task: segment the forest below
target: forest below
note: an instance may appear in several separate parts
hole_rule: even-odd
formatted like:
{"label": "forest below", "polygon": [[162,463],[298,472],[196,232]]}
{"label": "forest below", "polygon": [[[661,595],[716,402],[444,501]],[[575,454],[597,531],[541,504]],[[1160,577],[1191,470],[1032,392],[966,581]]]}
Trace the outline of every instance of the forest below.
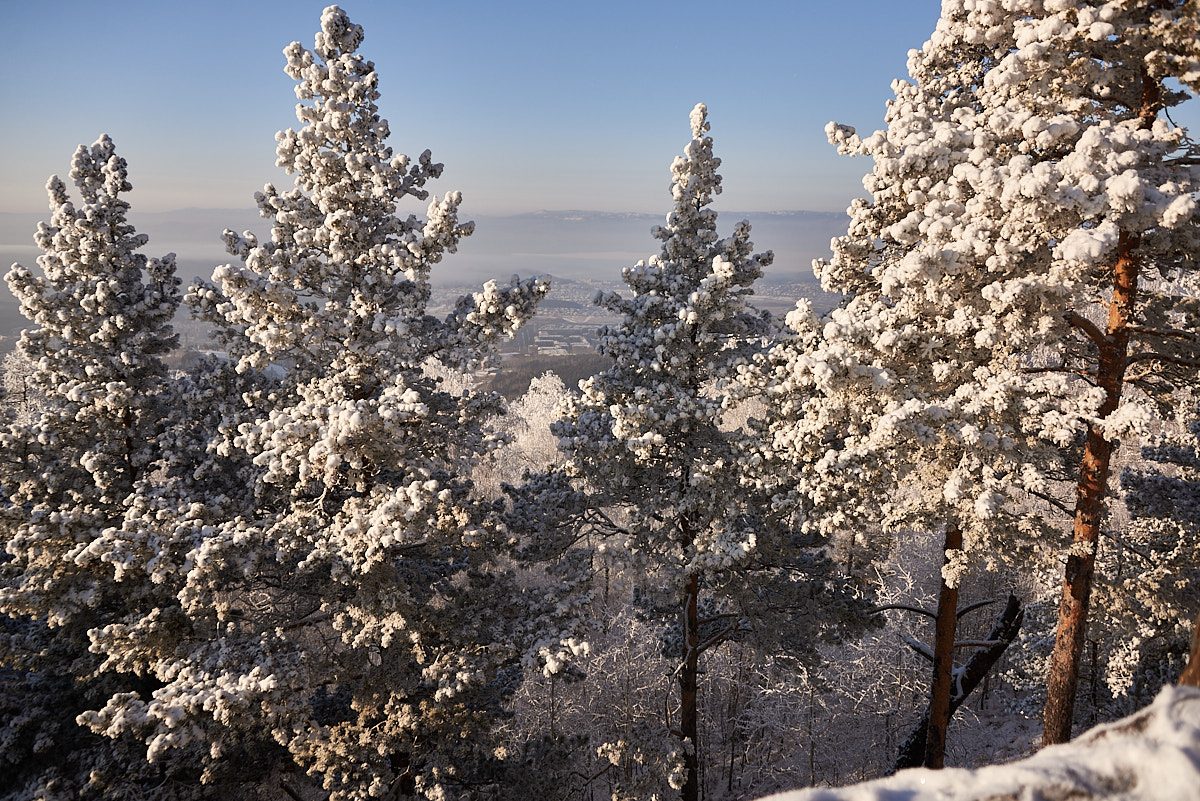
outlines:
{"label": "forest below", "polygon": [[[172,253],[152,258],[128,218],[129,167],[106,134],[75,152],[67,180],[49,179],[50,218],[36,230],[37,267],[14,264],[5,278],[25,320],[17,349],[3,357],[0,472],[0,801],[71,799],[750,799],[802,787],[837,787],[915,767],[983,766],[1023,757],[1123,715],[1167,721],[1187,659],[1200,606],[1200,207],[1200,148],[1169,114],[1200,92],[1200,17],[1194,0],[945,0],[937,29],[894,84],[884,129],[866,136],[830,122],[829,143],[872,164],[842,234],[812,267],[834,309],[800,298],[785,315],[755,308],[754,287],[775,254],[756,252],[746,220],[721,237],[712,203],[723,187],[707,106],[692,109],[653,256],[622,269],[623,288],[594,298],[613,322],[599,327],[595,354],[497,361],[498,344],[532,321],[551,286],[545,277],[486,282],[439,316],[431,313],[431,276],[471,233],[456,192],[430,193],[443,168],[427,149],[414,159],[391,150],[375,66],[358,52],[365,32],[335,5],[324,10],[313,47],[288,46],[285,71],[296,83],[298,126],[278,134],[278,163],[295,183],[255,195],[267,234],[223,232],[231,262],[184,288]],[[207,347],[181,356],[180,318],[211,332]]]}

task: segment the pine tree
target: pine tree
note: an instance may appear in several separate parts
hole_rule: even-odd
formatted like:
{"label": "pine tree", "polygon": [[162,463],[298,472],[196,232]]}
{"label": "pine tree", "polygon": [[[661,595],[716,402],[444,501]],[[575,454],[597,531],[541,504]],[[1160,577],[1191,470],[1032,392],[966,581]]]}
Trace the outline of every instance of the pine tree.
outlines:
{"label": "pine tree", "polygon": [[82,196],[78,206],[69,198],[66,184],[55,175],[47,182],[52,222],[40,224],[34,240],[45,253],[38,258],[41,276],[18,264],[5,277],[31,326],[20,337],[19,348],[30,369],[24,380],[38,403],[0,432],[0,521],[6,554],[0,586],[0,611],[7,615],[0,646],[5,698],[20,704],[5,713],[0,793],[89,797],[118,792],[149,777],[159,781],[171,772],[130,766],[120,756],[129,744],[100,742],[78,726],[72,717],[119,686],[136,690],[140,682],[120,680],[89,652],[91,632],[123,621],[156,594],[150,582],[117,582],[123,566],[105,558],[101,546],[108,530],[121,527],[136,487],[164,465],[158,442],[170,415],[163,355],[177,345],[170,321],[180,301],[173,254],[157,260],[136,252],[148,241],[127,222],[127,166],[106,135],[89,147],[79,146],[69,175]]}
{"label": "pine tree", "polygon": [[1178,398],[1174,417],[1160,434],[1141,447],[1141,463],[1125,468],[1121,475],[1122,499],[1131,516],[1127,525],[1105,534],[1116,543],[1107,560],[1108,573],[1098,577],[1096,605],[1105,611],[1107,636],[1116,651],[1109,657],[1105,676],[1108,690],[1116,697],[1128,696],[1142,706],[1166,684],[1174,681],[1186,662],[1198,605],[1195,589],[1200,580],[1200,405],[1194,396]]}
{"label": "pine tree", "polygon": [[[697,747],[700,666],[703,654],[734,638],[756,637],[765,646],[794,647],[802,655],[813,643],[808,639],[847,597],[834,592],[829,563],[761,511],[768,505],[749,476],[758,455],[750,433],[722,426],[722,418],[737,401],[729,387],[771,328],[769,318],[746,305],[746,299],[772,254],[753,254],[748,221],[739,223],[728,238],[717,237],[717,213],[708,207],[722,188],[705,106],[699,103],[691,113],[692,141],[672,166],[673,210],[653,234],[662,243],[659,255],[622,271],[633,296],[603,295],[597,301],[623,320],[602,330],[598,351],[613,360],[614,366],[581,384],[582,396],[568,403],[563,421],[554,427],[569,461],[567,470],[590,510],[607,510],[596,530],[611,537],[605,549],[626,551],[632,569],[645,571],[647,580],[637,591],[641,612],[665,621],[664,650],[673,663],[679,689],[669,728],[678,742],[659,766],[684,799],[698,798]],[[643,744],[609,745],[609,758],[618,763]]]}
{"label": "pine tree", "polygon": [[[278,163],[295,176],[295,188],[285,192],[268,185],[257,197],[260,213],[273,224],[269,240],[225,231],[226,245],[239,263],[221,267],[187,293],[194,313],[214,326],[237,376],[224,376],[244,408],[202,402],[219,430],[209,447],[208,472],[223,458],[241,470],[220,500],[181,497],[139,520],[152,531],[161,516],[172,531],[195,532],[195,547],[183,554],[177,597],[187,624],[166,632],[149,615],[139,626],[108,630],[95,646],[115,662],[146,665],[163,686],[149,699],[122,693],[87,719],[94,730],[114,736],[129,728],[147,739],[150,759],[200,743],[211,777],[251,759],[292,760],[340,799],[416,793],[436,797],[459,782],[493,782],[485,731],[509,688],[508,678],[531,635],[534,599],[523,599],[502,559],[511,544],[494,505],[480,498],[469,478],[470,468],[496,441],[483,422],[499,408],[496,396],[442,390],[434,373],[481,360],[492,342],[518,328],[549,288],[543,280],[486,285],[441,321],[428,313],[430,271],[474,226],[458,220],[459,193],[431,199],[426,220],[400,212],[401,201],[429,199],[424,186],[443,172],[427,150],[415,162],[387,147],[388,125],[378,114],[378,79],[373,64],[357,53],[364,31],[333,5],[325,10],[312,51],[295,42],[286,49],[287,73],[297,81],[299,129],[279,133]],[[273,756],[262,739],[273,740],[288,753]]]}
{"label": "pine tree", "polygon": [[[792,465],[812,465],[796,489],[814,507],[846,506],[816,518],[815,526],[834,526],[878,512],[895,525],[960,525],[966,543],[942,572],[953,582],[973,559],[989,565],[1058,541],[1043,516],[1060,511],[1074,520],[1046,713],[1046,742],[1068,738],[1084,627],[1112,448],[1119,438],[1143,433],[1153,405],[1122,392],[1127,383],[1153,395],[1192,382],[1185,366],[1194,362],[1195,329],[1175,319],[1185,299],[1168,287],[1196,264],[1195,150],[1164,113],[1197,89],[1197,18],[1192,3],[945,2],[937,30],[922,50],[910,53],[911,82],[897,82],[885,129],[863,140],[847,127],[830,124],[829,135],[842,152],[869,155],[876,165],[864,182],[872,199],[853,203],[848,234],[835,241],[833,260],[816,264],[824,286],[849,298],[823,325],[802,310],[792,317],[794,341],[776,354],[777,452]],[[869,481],[901,488],[865,504],[855,497]],[[1173,77],[1188,91],[1168,88]]]}
{"label": "pine tree", "polygon": [[29,361],[19,350],[11,350],[0,361],[0,377],[2,381],[0,388],[0,401],[3,405],[6,414],[11,415],[12,419],[21,422],[31,421],[40,403],[37,393],[32,389],[31,382],[34,371],[33,365]]}

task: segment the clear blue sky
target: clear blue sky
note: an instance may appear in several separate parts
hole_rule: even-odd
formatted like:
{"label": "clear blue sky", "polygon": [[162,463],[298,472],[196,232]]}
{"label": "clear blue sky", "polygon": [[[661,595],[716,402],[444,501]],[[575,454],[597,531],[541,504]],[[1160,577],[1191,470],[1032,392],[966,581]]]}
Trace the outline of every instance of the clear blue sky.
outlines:
{"label": "clear blue sky", "polygon": [[[360,52],[376,63],[393,149],[415,156],[428,147],[447,170],[432,191],[462,190],[466,215],[514,213],[542,209],[666,212],[670,162],[688,140],[688,113],[696,102],[707,102],[726,186],[718,209],[841,211],[857,193],[870,162],[837,156],[822,132],[831,118],[870,131],[880,126],[891,80],[904,74],[906,53],[926,40],[938,17],[939,0],[742,0],[551,0],[420,0],[349,0],[341,5],[367,35]],[[0,211],[38,213],[45,209],[44,181],[54,172],[65,176],[75,147],[108,132],[130,165],[134,211],[252,207],[252,194],[268,180],[289,187],[292,179],[274,166],[274,133],[295,123],[293,83],[283,72],[282,48],[295,39],[311,48],[324,2],[305,0],[245,0],[238,2],[139,0],[3,0],[6,31],[5,79],[0,85]]]}

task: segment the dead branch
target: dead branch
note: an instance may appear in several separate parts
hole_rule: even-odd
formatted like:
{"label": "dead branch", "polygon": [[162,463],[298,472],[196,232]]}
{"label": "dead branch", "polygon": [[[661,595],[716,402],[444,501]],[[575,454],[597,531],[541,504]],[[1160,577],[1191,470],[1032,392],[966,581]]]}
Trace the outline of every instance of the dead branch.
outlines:
{"label": "dead branch", "polygon": [[1093,323],[1075,312],[1071,312],[1066,315],[1066,319],[1069,325],[1080,330],[1098,347],[1103,347],[1106,343],[1107,339],[1103,332]]}
{"label": "dead branch", "polygon": [[909,611],[924,615],[932,618],[936,618],[936,614],[928,610],[918,607],[902,604],[889,604],[876,607],[870,610],[869,614],[873,614],[884,611],[891,610],[900,610]]}
{"label": "dead branch", "polygon": [[[954,712],[980,683],[1016,637],[1023,621],[1024,610],[1015,596],[1010,595],[1007,604],[987,638],[994,644],[974,653],[963,667],[958,670],[955,691],[950,700],[950,715]],[[906,768],[919,766],[924,763],[930,717],[930,711],[927,706],[921,718],[901,747],[893,772]]]}
{"label": "dead branch", "polygon": [[925,644],[907,635],[903,635],[902,640],[921,656],[932,663],[934,658],[933,651]]}

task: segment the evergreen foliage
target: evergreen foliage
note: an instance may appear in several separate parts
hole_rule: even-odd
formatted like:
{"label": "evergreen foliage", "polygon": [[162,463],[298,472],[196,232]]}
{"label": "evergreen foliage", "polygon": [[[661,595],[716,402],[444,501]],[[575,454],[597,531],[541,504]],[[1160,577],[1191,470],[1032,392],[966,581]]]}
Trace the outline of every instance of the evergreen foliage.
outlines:
{"label": "evergreen foliage", "polygon": [[89,147],[78,147],[69,176],[82,198],[78,205],[70,199],[66,183],[54,175],[47,184],[52,222],[40,224],[35,238],[41,275],[18,264],[5,277],[31,326],[20,336],[19,351],[31,368],[21,380],[37,401],[0,431],[0,522],[6,557],[1,565],[0,609],[5,615],[0,653],[5,711],[0,751],[0,794],[18,797],[100,797],[126,792],[137,795],[144,784],[175,781],[173,768],[129,761],[130,743],[105,743],[79,727],[73,718],[117,687],[136,693],[143,682],[120,677],[91,650],[90,632],[122,623],[141,606],[158,604],[158,589],[144,576],[121,582],[128,565],[113,557],[104,545],[111,531],[123,527],[132,497],[165,464],[159,441],[170,419],[170,395],[162,356],[177,345],[170,321],[181,299],[172,254],[153,260],[137,252],[148,241],[127,222],[128,167],[106,135]]}
{"label": "evergreen foliage", "polygon": [[[581,396],[568,402],[562,422],[554,426],[585,509],[609,509],[596,531],[606,536],[606,558],[626,561],[624,568],[648,577],[635,589],[638,609],[664,624],[663,647],[680,687],[667,727],[680,742],[670,748],[652,741],[606,745],[613,764],[629,759],[653,765],[685,799],[697,797],[698,670],[702,654],[730,640],[753,637],[761,648],[786,651],[807,663],[820,633],[830,636],[851,617],[854,602],[816,542],[804,538],[770,513],[770,505],[750,469],[760,461],[757,442],[747,431],[725,427],[722,419],[738,401],[729,388],[771,331],[770,317],[747,306],[746,299],[772,255],[752,253],[749,223],[741,221],[727,239],[717,236],[717,214],[709,206],[722,187],[704,104],[691,111],[692,141],[672,165],[673,210],[652,235],[663,243],[659,254],[622,272],[632,296],[602,295],[597,301],[623,318],[621,323],[601,330],[598,351],[614,365],[581,385]],[[651,792],[630,786],[624,792]]]}
{"label": "evergreen foliage", "polygon": [[[227,250],[239,259],[188,290],[193,313],[213,325],[230,361],[185,385],[182,408],[213,432],[203,448],[179,438],[188,471],[139,500],[140,517],[114,549],[158,535],[182,543],[163,582],[173,585],[176,603],[155,609],[132,626],[108,627],[95,635],[94,649],[120,668],[149,673],[162,685],[149,696],[121,692],[85,720],[93,730],[113,737],[132,730],[145,739],[152,762],[173,750],[199,748],[210,781],[245,761],[285,767],[291,759],[337,798],[370,797],[385,792],[436,795],[457,782],[488,780],[486,732],[507,691],[506,673],[520,658],[539,610],[521,595],[501,558],[511,542],[494,508],[474,491],[469,470],[495,439],[483,422],[498,408],[495,396],[443,391],[429,366],[461,366],[483,358],[490,344],[526,320],[548,288],[544,282],[489,283],[442,321],[427,314],[430,271],[473,227],[458,220],[459,194],[431,199],[425,221],[399,211],[402,200],[429,198],[424,186],[443,172],[427,151],[414,162],[385,145],[389,126],[377,114],[378,80],[372,64],[357,53],[364,32],[334,5],[325,10],[313,51],[294,43],[285,50],[288,74],[297,80],[299,129],[279,134],[279,164],[295,176],[295,189],[283,192],[270,185],[256,196],[261,214],[273,224],[269,241],[225,231]],[[148,572],[168,558],[160,549],[144,552]]]}

